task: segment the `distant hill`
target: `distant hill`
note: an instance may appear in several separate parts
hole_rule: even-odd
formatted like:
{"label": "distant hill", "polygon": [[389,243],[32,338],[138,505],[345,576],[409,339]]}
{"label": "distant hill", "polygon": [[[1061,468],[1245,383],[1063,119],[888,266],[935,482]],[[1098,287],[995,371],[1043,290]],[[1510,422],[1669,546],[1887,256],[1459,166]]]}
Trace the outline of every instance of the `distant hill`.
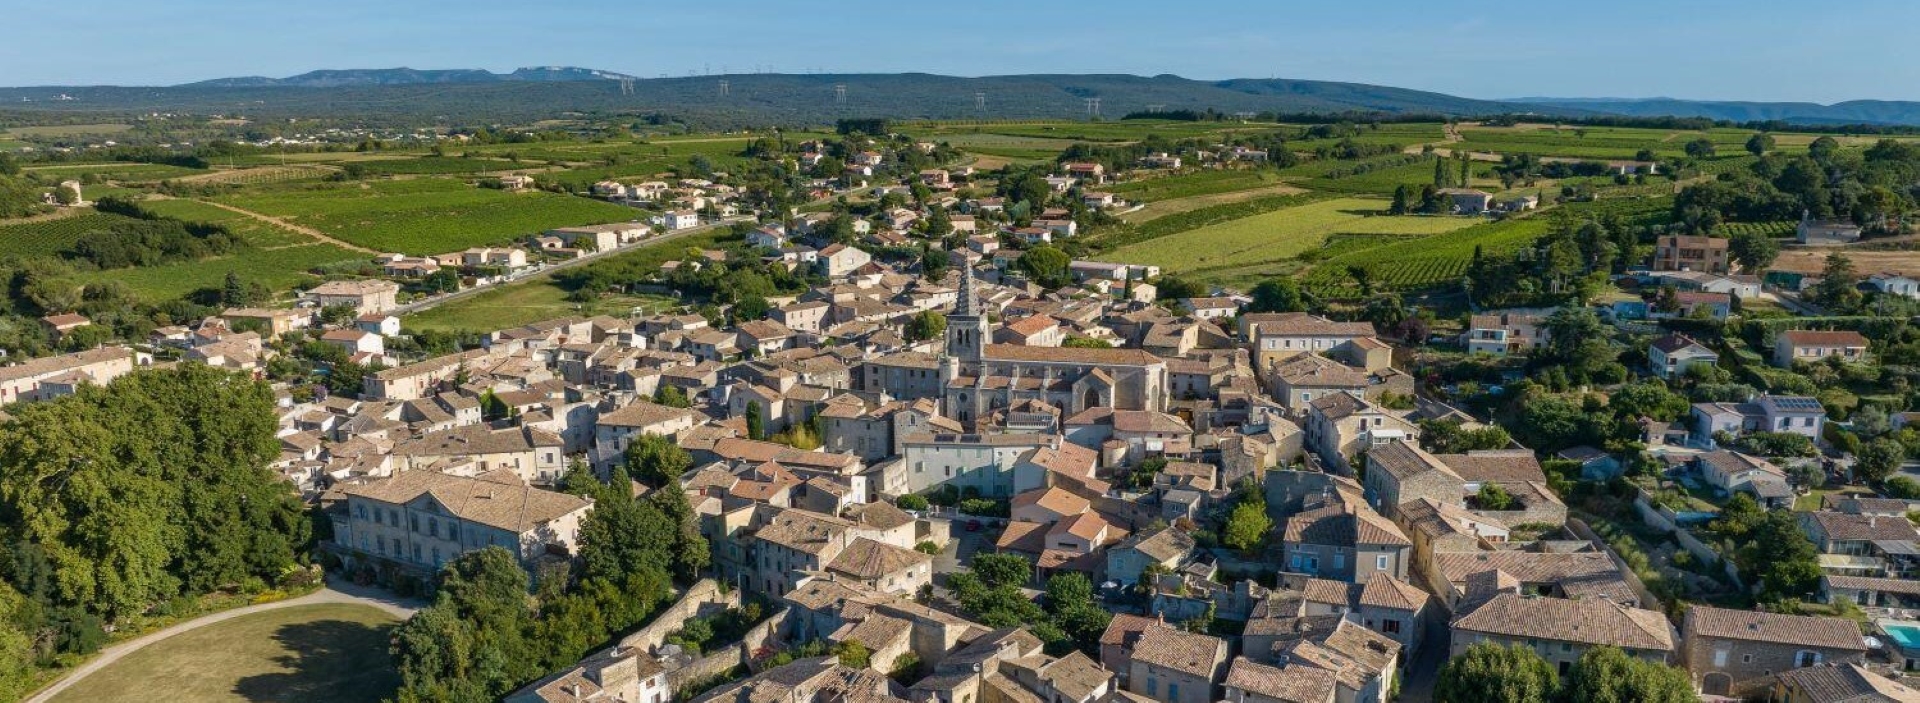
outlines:
{"label": "distant hill", "polygon": [[1856,124],[1906,125],[1920,124],[1920,102],[1859,100],[1825,105],[1816,103],[1790,102],[1701,101],[1670,98],[1563,98],[1536,97],[1515,99],[1510,102],[1634,116],[1662,116],[1703,117],[1740,122],[1755,121],[1778,121],[1810,125]]}
{"label": "distant hill", "polygon": [[318,70],[280,79],[255,76],[215,79],[175,86],[185,88],[230,88],[285,87],[328,88],[354,86],[377,86],[528,81],[585,81],[632,78],[626,75],[591,69],[563,66],[521,68],[507,74],[497,74],[481,69],[452,69],[422,70],[409,68]]}
{"label": "distant hill", "polygon": [[[826,124],[844,116],[906,119],[1072,119],[1088,117],[1087,98],[1100,98],[1099,113],[1109,119],[1149,109],[1237,112],[1318,113],[1363,112],[1471,116],[1543,110],[1537,107],[1372,85],[1289,79],[1192,80],[1176,76],[1090,75],[1051,74],[963,77],[924,74],[764,74],[632,79],[632,93],[623,93],[618,73],[571,67],[540,67],[499,74],[477,69],[421,70],[407,68],[316,71],[286,78],[236,77],[169,87],[66,86],[0,89],[0,109],[34,111],[142,112],[155,110],[248,115],[261,118],[332,117],[366,123],[417,122],[422,117],[463,123],[532,120],[569,112],[642,114],[658,113],[713,128],[791,124]],[[1544,108],[1553,115],[1587,114],[1582,108]],[[844,100],[836,98],[835,85],[846,87]]]}

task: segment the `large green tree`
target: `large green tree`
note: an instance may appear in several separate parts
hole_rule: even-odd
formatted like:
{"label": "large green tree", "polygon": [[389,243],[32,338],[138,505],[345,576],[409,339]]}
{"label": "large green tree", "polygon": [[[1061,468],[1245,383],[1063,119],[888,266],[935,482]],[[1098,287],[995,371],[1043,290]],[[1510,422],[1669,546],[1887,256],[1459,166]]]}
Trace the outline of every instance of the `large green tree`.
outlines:
{"label": "large green tree", "polygon": [[1698,698],[1685,671],[1659,663],[1631,657],[1616,647],[1600,646],[1587,650],[1572,667],[1562,693],[1562,700],[1584,703],[1694,703]]}
{"label": "large green tree", "polygon": [[1452,659],[1440,670],[1434,693],[1435,703],[1551,703],[1557,688],[1557,677],[1553,668],[1533,650],[1518,646],[1505,647],[1489,642],[1472,645],[1465,653]]}
{"label": "large green tree", "polygon": [[1057,288],[1069,282],[1069,266],[1071,259],[1065,252],[1049,245],[1042,245],[1026,251],[1016,261],[1017,268],[1024,272],[1035,282],[1047,288]]}
{"label": "large green tree", "polygon": [[669,437],[655,434],[645,434],[630,443],[624,454],[624,461],[628,474],[651,488],[677,484],[679,477],[692,467],[692,459],[689,453]]}
{"label": "large green tree", "polygon": [[1259,548],[1264,544],[1272,527],[1272,520],[1267,514],[1264,501],[1255,494],[1242,499],[1231,512],[1221,535],[1221,543],[1233,549],[1250,552]]}
{"label": "large green tree", "polygon": [[293,566],[311,534],[303,506],[289,486],[266,467],[279,454],[271,390],[264,384],[198,363],[132,374],[104,387],[87,386],[71,397],[16,407],[14,421],[0,426],[0,527],[16,544],[30,544],[46,560],[49,582],[43,590],[50,605],[81,607],[110,618],[139,613],[158,602],[244,582],[253,576],[270,582]]}
{"label": "large green tree", "polygon": [[392,652],[403,681],[399,701],[491,701],[540,673],[537,647],[528,637],[533,624],[528,577],[513,553],[495,545],[457,557],[443,569],[435,603],[417,613],[394,632]]}

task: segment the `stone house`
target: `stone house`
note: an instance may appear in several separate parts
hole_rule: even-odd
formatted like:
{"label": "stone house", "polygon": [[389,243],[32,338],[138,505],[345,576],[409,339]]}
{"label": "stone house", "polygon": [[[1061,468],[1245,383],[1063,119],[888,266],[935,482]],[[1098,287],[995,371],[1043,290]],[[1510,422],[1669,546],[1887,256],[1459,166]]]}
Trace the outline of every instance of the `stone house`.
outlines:
{"label": "stone house", "polygon": [[1766,687],[1770,677],[1790,670],[1835,663],[1864,663],[1867,646],[1856,623],[1845,618],[1791,615],[1697,605],[1689,609],[1683,620],[1682,661],[1704,694],[1736,697]]}
{"label": "stone house", "polygon": [[1456,617],[1452,624],[1451,656],[1461,656],[1470,646],[1488,641],[1503,646],[1519,645],[1533,650],[1565,676],[1577,660],[1590,648],[1603,645],[1620,648],[1629,656],[1664,664],[1675,650],[1671,628],[1663,613],[1624,606],[1606,599],[1567,599],[1521,595],[1506,591]]}
{"label": "stone house", "polygon": [[1166,703],[1211,703],[1219,699],[1214,689],[1226,673],[1228,647],[1225,640],[1202,634],[1192,633],[1157,621],[1143,629],[1131,648],[1130,666],[1125,690]]}

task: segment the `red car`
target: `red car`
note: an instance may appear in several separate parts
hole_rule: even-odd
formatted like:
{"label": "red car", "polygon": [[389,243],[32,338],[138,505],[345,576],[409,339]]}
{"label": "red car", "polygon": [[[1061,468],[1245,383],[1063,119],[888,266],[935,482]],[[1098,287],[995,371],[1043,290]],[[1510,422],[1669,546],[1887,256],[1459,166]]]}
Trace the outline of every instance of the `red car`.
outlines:
{"label": "red car", "polygon": [[965,522],[965,528],[967,532],[977,532],[981,530],[983,526],[982,521],[975,519]]}

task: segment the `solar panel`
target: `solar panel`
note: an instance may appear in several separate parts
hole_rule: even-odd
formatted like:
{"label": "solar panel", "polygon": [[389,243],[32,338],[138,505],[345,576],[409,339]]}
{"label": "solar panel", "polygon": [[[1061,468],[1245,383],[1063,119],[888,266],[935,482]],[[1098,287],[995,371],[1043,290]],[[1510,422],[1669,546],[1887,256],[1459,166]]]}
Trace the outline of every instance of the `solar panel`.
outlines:
{"label": "solar panel", "polygon": [[1774,406],[1783,410],[1800,411],[1819,411],[1824,408],[1819,401],[1811,397],[1797,396],[1774,396],[1770,399]]}

